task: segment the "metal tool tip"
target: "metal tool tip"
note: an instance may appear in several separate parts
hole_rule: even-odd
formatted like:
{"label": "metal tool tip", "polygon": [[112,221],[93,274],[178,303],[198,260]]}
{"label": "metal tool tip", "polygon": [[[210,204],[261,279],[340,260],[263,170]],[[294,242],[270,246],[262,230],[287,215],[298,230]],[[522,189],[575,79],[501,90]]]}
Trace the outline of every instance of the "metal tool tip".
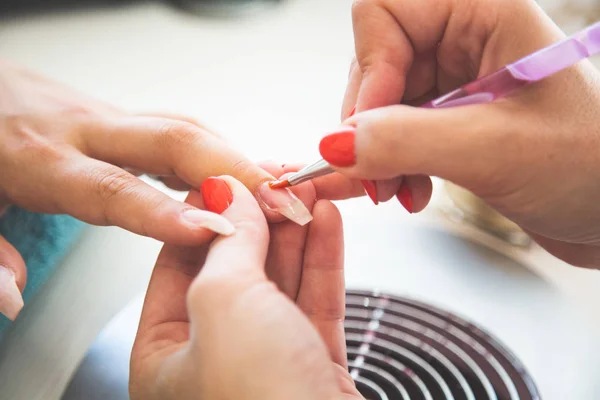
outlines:
{"label": "metal tool tip", "polygon": [[285,180],[281,180],[273,181],[269,182],[268,184],[271,189],[275,189],[284,188],[291,186],[288,180],[286,178]]}

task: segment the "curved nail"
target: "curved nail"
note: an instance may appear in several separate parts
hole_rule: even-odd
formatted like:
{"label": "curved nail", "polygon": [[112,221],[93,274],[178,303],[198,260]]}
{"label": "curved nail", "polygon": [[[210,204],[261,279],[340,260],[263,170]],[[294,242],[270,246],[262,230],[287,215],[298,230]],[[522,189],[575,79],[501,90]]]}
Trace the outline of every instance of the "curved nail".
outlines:
{"label": "curved nail", "polygon": [[209,177],[201,184],[201,191],[206,208],[210,211],[221,215],[233,202],[233,194],[228,184],[222,179],[214,177]]}
{"label": "curved nail", "polygon": [[361,180],[361,184],[362,183],[366,193],[376,206],[379,203],[377,195],[377,188],[376,183],[375,181],[367,180]]}
{"label": "curved nail", "polygon": [[275,211],[296,223],[300,225],[305,225],[312,220],[312,216],[310,212],[302,202],[288,188],[276,189],[272,189],[269,187],[267,182],[265,182],[257,189],[257,197],[264,207],[272,211]]}
{"label": "curved nail", "polygon": [[225,218],[215,213],[197,209],[185,210],[181,215],[181,217],[185,223],[194,227],[198,227],[207,229],[221,235],[227,236],[232,235],[235,231],[235,227]]}
{"label": "curved nail", "polygon": [[344,126],[335,131],[323,137],[319,145],[319,150],[321,155],[326,161],[335,166],[342,167],[348,167],[354,165],[356,162],[355,147],[355,139],[356,129],[351,126]]}
{"label": "curved nail", "polygon": [[6,267],[0,265],[0,313],[1,313],[11,320],[15,320],[17,316],[23,307],[24,303],[21,293],[16,283],[16,278],[13,271]]}
{"label": "curved nail", "polygon": [[413,213],[413,200],[411,191],[406,182],[403,182],[398,191],[396,195],[397,199],[407,211],[411,214]]}

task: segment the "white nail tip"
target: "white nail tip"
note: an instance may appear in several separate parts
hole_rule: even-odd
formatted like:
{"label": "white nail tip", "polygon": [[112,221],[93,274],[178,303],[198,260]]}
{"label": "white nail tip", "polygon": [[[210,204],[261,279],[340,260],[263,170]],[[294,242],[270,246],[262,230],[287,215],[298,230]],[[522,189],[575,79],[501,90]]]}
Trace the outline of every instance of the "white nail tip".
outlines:
{"label": "white nail tip", "polygon": [[294,222],[302,226],[310,222],[313,218],[310,212],[302,202],[288,189],[270,189],[266,183],[258,189],[258,197],[266,208],[279,213]]}
{"label": "white nail tip", "polygon": [[308,210],[300,200],[298,200],[286,207],[280,207],[277,211],[284,216],[302,226],[303,226],[309,223],[313,218]]}
{"label": "white nail tip", "polygon": [[235,227],[224,217],[214,213],[201,210],[188,210],[182,214],[183,219],[188,223],[196,227],[200,227],[208,229],[218,234],[226,236],[232,235],[235,231]]}
{"label": "white nail tip", "polygon": [[24,303],[21,293],[16,283],[15,276],[11,269],[1,266],[0,267],[0,313],[1,313],[11,320],[15,319],[23,307]]}

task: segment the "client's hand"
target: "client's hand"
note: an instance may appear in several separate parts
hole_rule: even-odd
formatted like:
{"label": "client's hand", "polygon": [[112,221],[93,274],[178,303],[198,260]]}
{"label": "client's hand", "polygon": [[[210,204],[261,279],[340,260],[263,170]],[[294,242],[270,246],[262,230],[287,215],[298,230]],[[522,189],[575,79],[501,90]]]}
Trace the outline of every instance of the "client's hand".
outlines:
{"label": "client's hand", "polygon": [[[0,206],[13,203],[34,212],[69,214],[91,224],[119,226],[133,232],[171,243],[192,245],[203,239],[206,222],[195,207],[175,200],[139,180],[135,175],[145,173],[160,176],[165,183],[175,189],[197,188],[207,176],[230,175],[239,180],[262,200],[260,204],[270,220],[284,220],[279,214],[295,218],[298,223],[306,223],[311,216],[301,203],[282,190],[277,193],[268,189],[264,183],[273,179],[271,175],[228,146],[227,142],[197,122],[185,117],[162,115],[133,115],[77,92],[63,85],[0,61]],[[338,198],[363,194],[358,186],[350,192],[337,194]]]}
{"label": "client's hand", "polygon": [[[236,177],[258,197],[269,221],[282,221],[284,215],[302,225],[312,219],[304,204],[285,190],[269,190],[264,182],[274,179],[267,171],[250,162],[241,154],[231,149],[223,139],[197,122],[185,117],[165,115],[132,115],[102,102],[92,99],[65,86],[6,63],[0,61],[0,212],[10,203],[35,212],[69,214],[91,224],[116,226],[170,243],[193,245],[205,239],[206,229],[218,229],[212,220],[194,206],[177,201],[146,184],[135,176],[144,173],[156,175],[171,188],[185,190],[196,187],[208,176],[226,174]],[[25,283],[25,267],[19,254],[5,241],[0,240],[0,311],[13,319],[23,305],[20,293]],[[338,175],[320,179],[315,185],[319,198],[337,199],[363,195],[361,186]]]}
{"label": "client's hand", "polygon": [[344,308],[343,243],[341,220],[338,211],[329,201],[314,201],[314,188],[310,182],[293,189],[313,212],[314,222],[304,227],[288,222],[271,226],[271,236],[265,218],[248,189],[232,178],[209,178],[202,186],[202,193],[191,192],[187,201],[191,205],[221,213],[235,226],[235,233],[227,237],[217,237],[205,231],[201,247],[165,245],[158,259],[147,294],[131,361],[130,393],[133,400],[244,399],[361,399],[347,371],[343,328]]}
{"label": "client's hand", "polygon": [[[26,283],[27,273],[24,261],[18,251],[0,234],[0,312],[8,318],[14,321],[24,304],[21,293]],[[4,213],[6,208],[0,207],[0,218]]]}

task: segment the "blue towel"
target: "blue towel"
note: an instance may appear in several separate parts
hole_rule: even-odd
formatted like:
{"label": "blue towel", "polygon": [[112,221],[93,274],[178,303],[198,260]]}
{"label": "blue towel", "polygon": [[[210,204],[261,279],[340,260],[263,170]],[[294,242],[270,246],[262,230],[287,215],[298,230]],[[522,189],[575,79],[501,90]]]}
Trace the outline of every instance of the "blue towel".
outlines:
{"label": "blue towel", "polygon": [[[35,295],[50,277],[57,266],[79,237],[86,225],[70,216],[62,215],[49,215],[32,213],[12,206],[0,220],[0,233],[20,252],[27,266],[28,277],[23,296],[26,305]],[[0,314],[0,339],[11,321]]]}

